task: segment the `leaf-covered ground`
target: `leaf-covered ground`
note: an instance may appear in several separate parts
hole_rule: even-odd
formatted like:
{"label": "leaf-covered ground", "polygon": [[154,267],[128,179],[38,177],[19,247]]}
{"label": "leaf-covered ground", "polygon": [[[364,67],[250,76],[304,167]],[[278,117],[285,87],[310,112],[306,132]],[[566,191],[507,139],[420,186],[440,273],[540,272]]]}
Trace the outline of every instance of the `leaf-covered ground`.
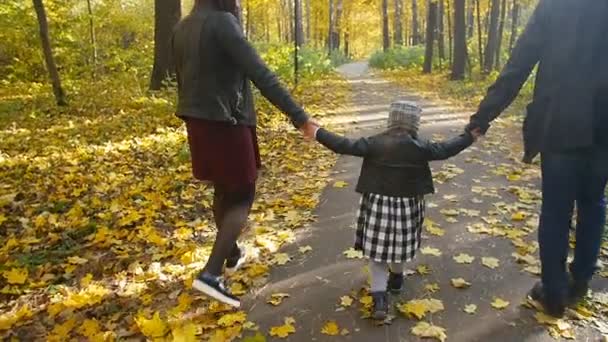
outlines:
{"label": "leaf-covered ground", "polygon": [[[215,229],[210,219],[212,190],[192,179],[184,126],[173,114],[172,93],[151,96],[132,90],[133,82],[115,80],[104,84],[82,85],[67,109],[55,109],[45,87],[33,83],[0,88],[0,294],[0,337],[33,340],[65,341],[70,339],[100,341],[147,338],[186,341],[213,338],[221,341],[240,334],[245,317],[240,314],[224,315],[230,309],[190,291],[192,278],[204,263],[210,251]],[[274,253],[282,244],[294,240],[294,230],[310,222],[335,157],[303,140],[279,113],[263,102],[259,107],[263,125],[258,132],[264,166],[249,230],[243,240],[256,260],[231,279],[233,293],[243,294],[264,283],[272,264],[286,262]],[[297,95],[311,113],[319,114],[342,105],[348,88],[337,76],[303,84]]]}

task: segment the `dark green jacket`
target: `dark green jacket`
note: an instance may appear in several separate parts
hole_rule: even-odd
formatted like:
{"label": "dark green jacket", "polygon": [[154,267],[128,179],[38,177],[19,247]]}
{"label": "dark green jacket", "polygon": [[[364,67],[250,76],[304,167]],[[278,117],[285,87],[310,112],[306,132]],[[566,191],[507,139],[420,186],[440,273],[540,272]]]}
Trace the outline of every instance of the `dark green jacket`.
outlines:
{"label": "dark green jacket", "polygon": [[230,13],[216,10],[208,5],[196,9],[176,26],[172,40],[173,52],[177,70],[178,96],[177,115],[183,118],[187,117],[228,122],[241,125],[253,126],[257,123],[249,81],[250,79],[266,98],[283,112],[287,114],[295,126],[299,127],[308,120],[306,113],[292,98],[286,89],[282,86],[274,73],[269,70],[254,48],[245,38],[238,20]]}
{"label": "dark green jacket", "polygon": [[371,193],[395,197],[417,197],[435,192],[429,161],[446,159],[458,154],[473,143],[473,137],[467,133],[447,141],[439,143],[433,143],[413,137],[407,133],[391,130],[371,137],[354,140],[345,138],[321,128],[317,133],[317,141],[336,153],[363,157],[364,159],[356,190],[360,193]]}
{"label": "dark green jacket", "polygon": [[607,41],[602,38],[608,33],[601,29],[608,17],[608,0],[540,0],[525,30],[519,39],[508,62],[494,84],[490,87],[477,112],[471,119],[471,127],[480,127],[487,130],[491,121],[495,119],[515,98],[537,64],[538,66],[533,101],[528,107],[524,127],[525,161],[530,163],[537,153],[566,151],[592,147],[596,140],[594,128],[598,123],[594,115],[594,97],[601,78],[593,64],[593,53],[597,44]]}

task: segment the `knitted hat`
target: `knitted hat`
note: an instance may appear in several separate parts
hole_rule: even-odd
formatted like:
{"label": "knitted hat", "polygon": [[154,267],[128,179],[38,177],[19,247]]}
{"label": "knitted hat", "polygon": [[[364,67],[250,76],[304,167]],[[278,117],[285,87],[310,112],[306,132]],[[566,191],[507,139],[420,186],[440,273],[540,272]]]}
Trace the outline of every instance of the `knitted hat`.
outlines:
{"label": "knitted hat", "polygon": [[388,128],[404,128],[411,132],[418,132],[422,110],[415,102],[407,101],[395,101],[390,105],[390,109],[388,121]]}

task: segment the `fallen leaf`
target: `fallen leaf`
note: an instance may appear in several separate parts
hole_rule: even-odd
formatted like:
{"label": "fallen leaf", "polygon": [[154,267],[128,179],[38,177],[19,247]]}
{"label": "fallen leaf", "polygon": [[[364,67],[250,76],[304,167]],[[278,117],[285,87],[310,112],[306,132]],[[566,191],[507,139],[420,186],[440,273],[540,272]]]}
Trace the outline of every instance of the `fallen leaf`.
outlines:
{"label": "fallen leaf", "polygon": [[495,297],[493,302],[491,304],[492,307],[499,310],[502,310],[509,306],[510,303],[509,302],[497,297]]}
{"label": "fallen leaf", "polygon": [[425,248],[421,248],[420,251],[423,255],[429,255],[436,256],[438,257],[442,255],[442,253],[439,249],[430,247],[423,247]]}
{"label": "fallen leaf", "polygon": [[299,248],[299,252],[303,254],[307,253],[313,250],[314,249],[310,246],[304,246]]}
{"label": "fallen leaf", "polygon": [[519,211],[520,212],[513,213],[511,217],[512,220],[515,221],[523,221],[525,220],[527,216],[526,213]]}
{"label": "fallen leaf", "polygon": [[426,290],[431,293],[435,293],[439,291],[440,290],[440,286],[436,283],[433,283],[425,285],[425,290]]}
{"label": "fallen leaf", "polygon": [[471,283],[467,282],[465,279],[461,278],[455,278],[450,280],[453,287],[461,289],[467,288],[471,286]]}
{"label": "fallen leaf", "polygon": [[197,330],[196,325],[190,322],[174,328],[172,330],[173,342],[195,342],[199,340],[196,336]]}
{"label": "fallen leaf", "polygon": [[347,250],[342,253],[349,259],[363,259],[363,253],[362,251],[358,251],[353,248],[351,248]]}
{"label": "fallen leaf", "polygon": [[276,254],[275,254],[273,260],[272,258],[272,263],[278,265],[284,265],[288,263],[291,259],[291,258],[288,254],[284,253],[278,253]]}
{"label": "fallen leaf", "polygon": [[348,183],[344,181],[336,181],[333,185],[334,188],[344,188],[348,186]]}
{"label": "fallen leaf", "polygon": [[11,268],[10,270],[6,271],[3,272],[3,275],[9,284],[24,284],[26,281],[28,277],[28,270],[25,268]]}
{"label": "fallen leaf", "polygon": [[431,271],[429,267],[425,265],[420,265],[416,267],[416,272],[420,275],[427,275],[431,273]]}
{"label": "fallen leaf", "polygon": [[217,323],[219,326],[226,327],[234,326],[235,325],[244,323],[247,319],[247,314],[243,311],[237,311],[239,312],[225,314],[219,319]]}
{"label": "fallen leaf", "polygon": [[349,296],[342,296],[340,299],[340,305],[344,307],[349,307],[351,306],[353,302],[353,298]]}
{"label": "fallen leaf", "polygon": [[476,313],[477,309],[477,305],[473,304],[469,304],[464,307],[463,311],[471,315]]}
{"label": "fallen leaf", "polygon": [[453,258],[457,263],[462,264],[471,264],[475,259],[476,258],[465,253],[462,253],[458,255],[453,257]]}
{"label": "fallen leaf", "polygon": [[482,264],[487,267],[493,269],[495,269],[500,266],[499,265],[500,263],[498,259],[491,257],[483,257],[482,260]]}
{"label": "fallen leaf", "polygon": [[446,341],[447,337],[445,329],[441,327],[433,325],[427,322],[418,322],[415,326],[411,328],[412,334],[418,337],[427,338],[433,338],[441,342]]}
{"label": "fallen leaf", "polygon": [[271,328],[269,334],[276,337],[282,338],[286,338],[288,335],[296,332],[296,330],[294,326],[295,320],[291,317],[286,317],[284,320],[284,324],[280,326],[272,327]]}
{"label": "fallen leaf", "polygon": [[138,313],[135,319],[136,324],[144,336],[151,338],[159,338],[164,336],[168,333],[168,328],[166,324],[160,317],[160,313],[158,311],[154,313],[152,318],[148,320],[143,312]]}
{"label": "fallen leaf", "polygon": [[340,334],[340,330],[336,322],[334,321],[328,321],[323,327],[320,333],[331,336],[336,336]]}
{"label": "fallen leaf", "polygon": [[429,299],[419,299],[411,300],[403,304],[397,305],[398,310],[403,314],[410,318],[413,317],[419,319],[424,318],[427,313],[436,313],[444,310],[444,306],[442,301],[435,299],[431,298]]}
{"label": "fallen leaf", "polygon": [[267,303],[277,306],[281,304],[284,298],[286,298],[290,297],[290,295],[286,293],[274,293],[276,294],[272,294],[270,298],[267,302]]}

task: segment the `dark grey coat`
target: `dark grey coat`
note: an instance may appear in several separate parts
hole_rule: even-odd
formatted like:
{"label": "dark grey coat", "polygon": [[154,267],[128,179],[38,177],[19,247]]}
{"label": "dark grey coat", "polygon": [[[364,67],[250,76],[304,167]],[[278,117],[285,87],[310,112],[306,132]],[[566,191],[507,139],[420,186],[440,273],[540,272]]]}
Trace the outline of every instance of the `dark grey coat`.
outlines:
{"label": "dark grey coat", "polygon": [[253,126],[257,123],[249,81],[250,80],[272,104],[288,115],[294,125],[299,128],[309,119],[304,111],[292,98],[287,90],[282,86],[274,73],[270,71],[251,44],[246,40],[238,21],[232,14],[214,9],[209,5],[204,5],[194,11],[180,22],[175,28],[172,43],[177,72],[178,90],[177,116],[228,122],[241,125]]}
{"label": "dark grey coat", "polygon": [[608,18],[608,0],[540,0],[525,30],[519,39],[508,62],[495,83],[489,89],[476,114],[472,116],[470,127],[480,127],[487,131],[490,122],[498,116],[515,98],[534,68],[538,64],[533,102],[528,107],[524,127],[525,161],[530,163],[537,153],[567,151],[594,146],[595,137],[594,98],[600,75],[594,72],[593,53],[596,46],[608,32],[601,29]]}
{"label": "dark grey coat", "polygon": [[435,192],[429,161],[436,160],[443,160],[458,154],[473,143],[473,137],[468,133],[441,143],[432,143],[395,130],[390,130],[374,136],[353,140],[335,134],[321,128],[317,133],[317,141],[336,153],[363,157],[364,159],[356,190],[360,193],[371,193],[395,197],[417,197]]}

